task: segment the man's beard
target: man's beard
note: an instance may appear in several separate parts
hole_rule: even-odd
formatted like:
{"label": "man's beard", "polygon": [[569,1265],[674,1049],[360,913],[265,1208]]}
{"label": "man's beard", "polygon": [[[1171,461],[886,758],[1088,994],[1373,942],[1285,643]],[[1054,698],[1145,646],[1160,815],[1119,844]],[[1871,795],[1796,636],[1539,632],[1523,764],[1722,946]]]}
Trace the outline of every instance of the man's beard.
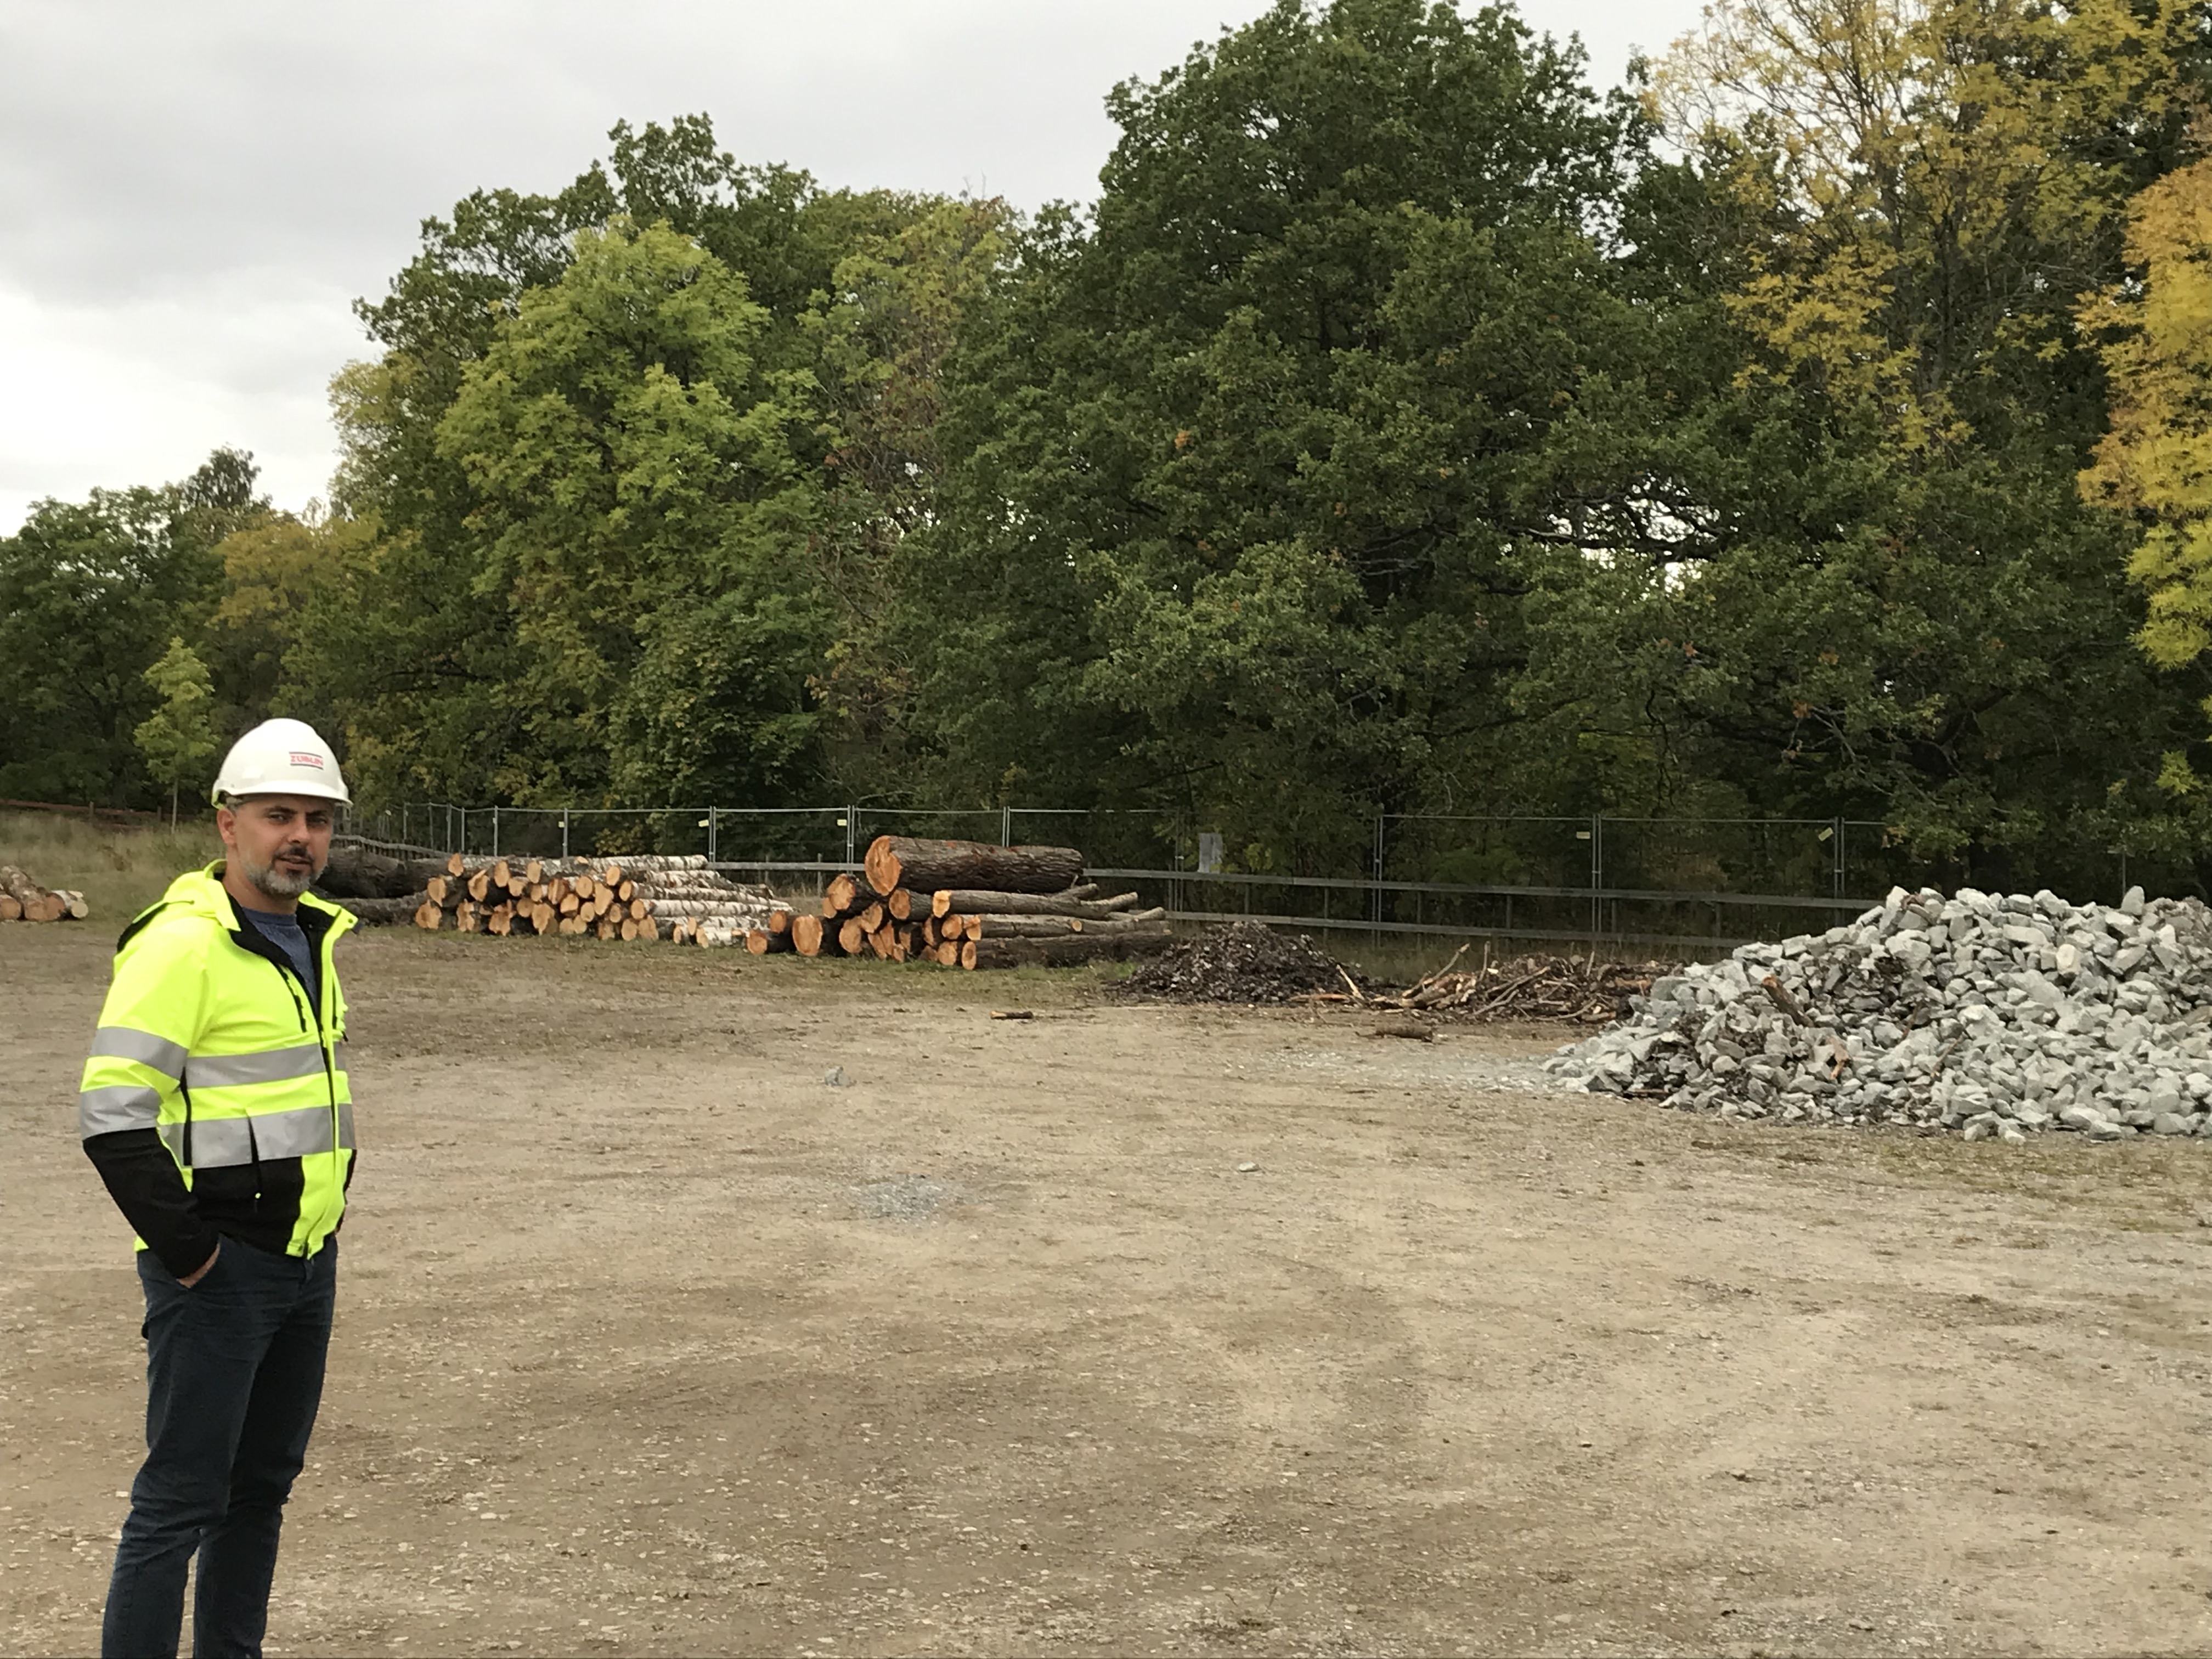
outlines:
{"label": "man's beard", "polygon": [[242,860],[243,872],[251,885],[266,896],[278,900],[296,900],[322,872],[319,866],[300,867],[286,867],[275,863],[258,866]]}

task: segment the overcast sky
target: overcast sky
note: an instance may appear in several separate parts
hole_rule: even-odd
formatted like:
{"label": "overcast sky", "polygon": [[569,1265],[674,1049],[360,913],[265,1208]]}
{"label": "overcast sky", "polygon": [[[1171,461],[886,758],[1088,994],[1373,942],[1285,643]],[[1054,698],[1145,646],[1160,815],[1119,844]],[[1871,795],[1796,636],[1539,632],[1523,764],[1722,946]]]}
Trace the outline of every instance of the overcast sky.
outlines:
{"label": "overcast sky", "polygon": [[[555,190],[604,153],[606,129],[702,110],[740,159],[788,161],[830,184],[1001,195],[1025,208],[1054,198],[1087,201],[1115,135],[1101,101],[1113,82],[1176,63],[1194,42],[1259,14],[1265,0],[848,0],[836,7],[727,0],[583,5],[565,0],[0,0],[0,534],[14,531],[34,499],[183,477],[220,443],[252,449],[279,505],[296,508],[323,491],[334,459],[324,391],[332,371],[368,348],[349,304],[382,288],[414,249],[419,222],[479,185]],[[1697,19],[1698,0],[1554,0],[1525,11],[1538,28],[1583,36],[1601,86],[1616,81],[1633,46],[1656,52]]]}

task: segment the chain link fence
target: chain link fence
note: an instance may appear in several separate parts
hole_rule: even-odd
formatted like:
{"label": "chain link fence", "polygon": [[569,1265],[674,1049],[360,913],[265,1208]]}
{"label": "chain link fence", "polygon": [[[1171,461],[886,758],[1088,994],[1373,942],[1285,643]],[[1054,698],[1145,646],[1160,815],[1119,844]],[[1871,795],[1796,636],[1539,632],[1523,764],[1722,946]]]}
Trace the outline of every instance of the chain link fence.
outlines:
{"label": "chain link fence", "polygon": [[1931,878],[1877,821],[1846,820],[1410,814],[1378,816],[1363,866],[1316,873],[1271,870],[1265,848],[1238,848],[1175,817],[1142,810],[1014,807],[958,811],[876,807],[466,808],[447,803],[416,803],[348,826],[355,833],[428,851],[514,856],[698,854],[738,878],[763,879],[795,892],[816,890],[836,872],[854,869],[878,835],[1079,846],[1093,872],[1192,921],[1249,918],[1310,929],[1724,950],[1747,939],[1822,929],[1869,906],[1893,884],[1916,885]]}

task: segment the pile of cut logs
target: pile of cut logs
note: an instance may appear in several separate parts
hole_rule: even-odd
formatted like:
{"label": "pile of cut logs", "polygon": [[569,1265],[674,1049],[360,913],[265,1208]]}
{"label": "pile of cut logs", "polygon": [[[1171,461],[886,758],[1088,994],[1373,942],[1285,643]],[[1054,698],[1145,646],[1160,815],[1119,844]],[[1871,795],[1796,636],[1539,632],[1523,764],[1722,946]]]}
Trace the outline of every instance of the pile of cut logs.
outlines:
{"label": "pile of cut logs", "polygon": [[411,918],[419,928],[507,936],[589,936],[602,939],[662,939],[706,945],[733,945],[788,913],[788,906],[761,889],[731,883],[696,855],[645,855],[624,859],[509,860],[456,854],[448,859],[443,873],[430,878]]}
{"label": "pile of cut logs", "polygon": [[14,866],[0,864],[0,921],[21,921],[40,922],[84,919],[89,908],[82,893],[72,890],[48,890],[32,880],[24,872]]}
{"label": "pile of cut logs", "polygon": [[867,848],[862,878],[841,874],[830,883],[817,915],[776,915],[746,936],[747,947],[757,954],[790,950],[803,957],[842,956],[978,969],[1126,959],[1164,949],[1170,939],[1162,908],[1140,909],[1134,892],[1109,896],[1083,879],[1084,860],[1079,850],[883,836]]}

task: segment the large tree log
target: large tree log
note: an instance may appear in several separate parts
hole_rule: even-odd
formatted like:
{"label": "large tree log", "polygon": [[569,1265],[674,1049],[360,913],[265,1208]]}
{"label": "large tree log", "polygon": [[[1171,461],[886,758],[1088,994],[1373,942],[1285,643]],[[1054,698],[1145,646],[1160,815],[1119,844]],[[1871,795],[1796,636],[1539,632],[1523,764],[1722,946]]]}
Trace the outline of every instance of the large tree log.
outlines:
{"label": "large tree log", "polygon": [[968,941],[961,945],[963,967],[978,969],[1008,969],[1024,966],[1064,967],[1094,962],[1126,960],[1156,953],[1171,943],[1172,936],[1164,930],[1134,929],[1099,935],[1087,933],[1059,939],[1018,939]]}
{"label": "large tree log", "polygon": [[885,836],[878,838],[867,849],[864,865],[870,884],[878,894],[887,895],[902,886],[927,890],[969,889],[1048,894],[1063,891],[1080,878],[1084,864],[1080,852],[1073,848],[1030,846],[1008,848],[969,842],[932,840]]}
{"label": "large tree log", "polygon": [[414,921],[419,921],[419,911],[425,907],[442,914],[423,892],[400,897],[349,897],[333,901],[366,926],[392,926]]}
{"label": "large tree log", "polygon": [[398,860],[360,848],[341,845],[332,847],[325,867],[314,887],[319,895],[338,900],[356,898],[398,898],[423,890],[428,877],[442,869],[442,860]]}
{"label": "large tree log", "polygon": [[950,913],[1047,915],[1108,919],[1135,909],[1139,896],[1133,892],[1103,900],[1076,897],[1066,893],[1045,895],[1020,892],[940,889],[931,896],[930,912],[941,917]]}
{"label": "large tree log", "polygon": [[746,948],[750,955],[760,956],[792,949],[789,934],[775,933],[763,929],[747,930],[744,937]]}
{"label": "large tree log", "polygon": [[22,918],[23,908],[21,902],[9,894],[0,892],[0,921],[19,921]]}
{"label": "large tree log", "polygon": [[51,922],[63,919],[69,910],[67,902],[32,880],[22,870],[11,865],[0,865],[0,890],[4,890],[21,905],[21,920],[36,922]]}
{"label": "large tree log", "polygon": [[793,916],[789,927],[793,949],[803,957],[816,957],[822,954],[825,929],[823,917],[799,913]]}
{"label": "large tree log", "polygon": [[873,898],[864,879],[848,873],[841,873],[829,882],[820,902],[820,913],[824,920],[837,920],[864,907]]}
{"label": "large tree log", "polygon": [[1056,916],[985,915],[968,917],[963,932],[966,937],[983,939],[1013,938],[1043,938],[1113,934],[1135,930],[1164,929],[1164,909],[1101,921]]}
{"label": "large tree log", "polygon": [[836,936],[839,948],[843,954],[849,957],[859,957],[866,947],[867,932],[861,925],[857,916],[846,918],[838,927]]}
{"label": "large tree log", "polygon": [[748,927],[763,927],[770,913],[767,907],[738,898],[632,898],[629,905],[646,905],[646,914],[652,915],[721,915],[725,918],[741,918]]}

